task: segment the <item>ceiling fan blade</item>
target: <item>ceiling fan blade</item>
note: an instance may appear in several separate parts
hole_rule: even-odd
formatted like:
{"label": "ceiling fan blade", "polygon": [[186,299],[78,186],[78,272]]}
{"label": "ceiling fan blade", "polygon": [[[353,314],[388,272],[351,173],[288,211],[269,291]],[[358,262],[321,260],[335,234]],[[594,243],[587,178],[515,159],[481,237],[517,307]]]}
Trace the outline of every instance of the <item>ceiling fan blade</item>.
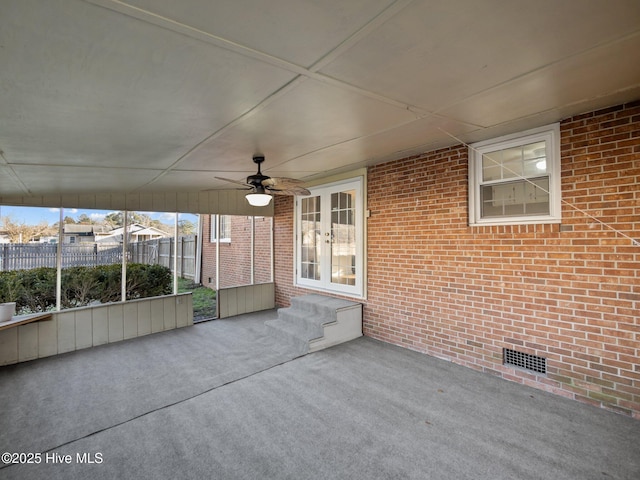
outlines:
{"label": "ceiling fan blade", "polygon": [[254,188],[254,186],[243,182],[231,179],[220,177],[214,177],[217,179],[236,184],[248,188],[246,189],[250,189]]}
{"label": "ceiling fan blade", "polygon": [[292,196],[297,195],[306,196],[311,194],[308,189],[298,186],[293,186],[286,188],[279,188],[277,189],[269,187],[265,187],[267,191],[276,195],[287,195]]}
{"label": "ceiling fan blade", "polygon": [[274,187],[280,189],[287,189],[294,186],[298,186],[306,182],[291,178],[281,177],[270,177],[262,180],[262,186],[273,188]]}

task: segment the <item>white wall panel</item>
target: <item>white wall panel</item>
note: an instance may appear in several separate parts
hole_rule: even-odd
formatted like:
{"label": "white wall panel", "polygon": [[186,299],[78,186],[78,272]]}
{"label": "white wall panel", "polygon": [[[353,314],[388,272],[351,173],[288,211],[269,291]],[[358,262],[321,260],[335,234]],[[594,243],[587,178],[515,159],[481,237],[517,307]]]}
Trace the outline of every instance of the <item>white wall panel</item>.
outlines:
{"label": "white wall panel", "polygon": [[75,337],[76,349],[81,349],[91,347],[93,344],[93,321],[91,309],[80,309],[75,311]]}
{"label": "white wall panel", "polygon": [[189,322],[189,318],[192,324],[193,322],[193,317],[192,296],[188,296],[184,297],[175,297],[176,309],[176,327],[178,328],[186,326]]}
{"label": "white wall panel", "polygon": [[129,339],[138,336],[138,302],[126,302],[123,306],[123,331],[124,339]]}
{"label": "white wall panel", "polygon": [[156,302],[158,301],[150,303],[151,317],[151,323],[152,333],[164,331],[164,302]]}
{"label": "white wall panel", "polygon": [[3,364],[16,363],[18,360],[18,328],[10,328],[5,330],[0,330],[0,364],[5,365]]}
{"label": "white wall panel", "polygon": [[18,335],[18,362],[26,361],[38,358],[38,326],[36,322],[31,324],[28,324],[17,327]]}
{"label": "white wall panel", "polygon": [[122,340],[124,339],[124,327],[123,308],[122,304],[112,304],[107,307],[108,311],[109,329],[109,343]]}
{"label": "white wall panel", "polygon": [[104,344],[171,329],[193,325],[193,303],[191,293],[135,300],[128,302],[71,309],[60,312],[52,312],[52,319],[0,330],[0,365],[6,365]]}
{"label": "white wall panel", "polygon": [[57,317],[58,343],[57,353],[63,353],[76,350],[75,333],[75,314],[71,311],[66,311],[58,314]]}
{"label": "white wall panel", "polygon": [[58,332],[57,325],[57,321],[55,320],[44,321],[38,322],[38,358],[54,355],[58,353],[58,343],[57,336]]}
{"label": "white wall panel", "polygon": [[173,329],[177,327],[176,316],[176,302],[175,298],[171,297],[163,299],[164,315],[164,329],[167,330]]}
{"label": "white wall panel", "polygon": [[273,283],[250,285],[237,287],[225,288],[218,291],[218,301],[219,317],[224,318],[245,313],[275,308],[275,292]]}
{"label": "white wall panel", "polygon": [[151,322],[152,322],[151,315],[151,302],[138,302],[137,319],[137,324],[138,336],[146,335],[152,333]]}
{"label": "white wall panel", "polygon": [[91,314],[93,331],[93,346],[105,344],[109,342],[108,313],[108,308],[95,308],[90,310]]}

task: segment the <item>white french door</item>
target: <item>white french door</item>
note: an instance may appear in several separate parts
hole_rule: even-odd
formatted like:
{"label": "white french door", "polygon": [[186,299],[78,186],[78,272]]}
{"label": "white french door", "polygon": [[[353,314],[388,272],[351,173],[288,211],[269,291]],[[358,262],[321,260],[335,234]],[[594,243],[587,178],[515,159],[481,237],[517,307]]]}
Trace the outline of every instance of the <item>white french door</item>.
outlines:
{"label": "white french door", "polygon": [[362,180],[358,179],[342,183],[310,189],[311,195],[307,197],[301,197],[297,199],[296,226],[296,280],[299,285],[323,290],[327,290],[359,296],[363,296],[363,211]]}

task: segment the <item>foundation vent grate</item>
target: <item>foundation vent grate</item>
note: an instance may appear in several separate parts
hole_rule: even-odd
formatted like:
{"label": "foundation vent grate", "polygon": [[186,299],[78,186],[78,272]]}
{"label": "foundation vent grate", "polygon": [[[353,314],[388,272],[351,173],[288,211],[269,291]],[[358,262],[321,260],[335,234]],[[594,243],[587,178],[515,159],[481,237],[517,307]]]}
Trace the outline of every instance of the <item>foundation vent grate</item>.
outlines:
{"label": "foundation vent grate", "polygon": [[503,356],[504,364],[518,367],[541,374],[546,374],[546,358],[525,353],[505,348],[503,350]]}

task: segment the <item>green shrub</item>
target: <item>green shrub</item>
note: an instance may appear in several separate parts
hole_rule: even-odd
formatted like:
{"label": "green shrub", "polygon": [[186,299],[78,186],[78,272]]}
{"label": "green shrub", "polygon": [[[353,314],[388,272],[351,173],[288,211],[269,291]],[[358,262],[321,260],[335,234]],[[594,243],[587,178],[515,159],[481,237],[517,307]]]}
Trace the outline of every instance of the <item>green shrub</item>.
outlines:
{"label": "green shrub", "polygon": [[16,307],[18,311],[24,311],[29,313],[36,312],[43,312],[55,309],[56,303],[56,293],[55,289],[56,283],[56,272],[55,268],[42,267],[33,269],[18,271],[22,287],[21,294],[16,301]]}
{"label": "green shrub", "polygon": [[127,299],[144,298],[164,295],[172,293],[172,274],[169,268],[159,265],[131,264],[127,268]]}
{"label": "green shrub", "polygon": [[96,296],[96,300],[102,303],[116,302],[121,300],[121,265],[117,264],[112,265],[104,265],[96,267],[94,272],[96,279],[100,286],[99,291]]}
{"label": "green shrub", "polygon": [[[61,304],[63,309],[77,307],[97,303],[117,302],[121,300],[121,264],[92,267],[70,267],[62,270]],[[20,314],[54,310],[56,305],[56,269],[43,267],[35,269],[0,272],[0,302],[16,302],[16,310]],[[160,265],[131,264],[127,265],[126,300],[164,295],[172,293],[172,274],[169,268]]]}
{"label": "green shrub", "polygon": [[23,290],[22,277],[19,271],[8,271],[4,272],[0,272],[0,302],[18,302],[22,295]]}
{"label": "green shrub", "polygon": [[99,297],[101,288],[96,272],[96,268],[82,267],[70,267],[62,270],[61,275],[62,276],[61,301],[63,309],[84,306],[89,304]]}

